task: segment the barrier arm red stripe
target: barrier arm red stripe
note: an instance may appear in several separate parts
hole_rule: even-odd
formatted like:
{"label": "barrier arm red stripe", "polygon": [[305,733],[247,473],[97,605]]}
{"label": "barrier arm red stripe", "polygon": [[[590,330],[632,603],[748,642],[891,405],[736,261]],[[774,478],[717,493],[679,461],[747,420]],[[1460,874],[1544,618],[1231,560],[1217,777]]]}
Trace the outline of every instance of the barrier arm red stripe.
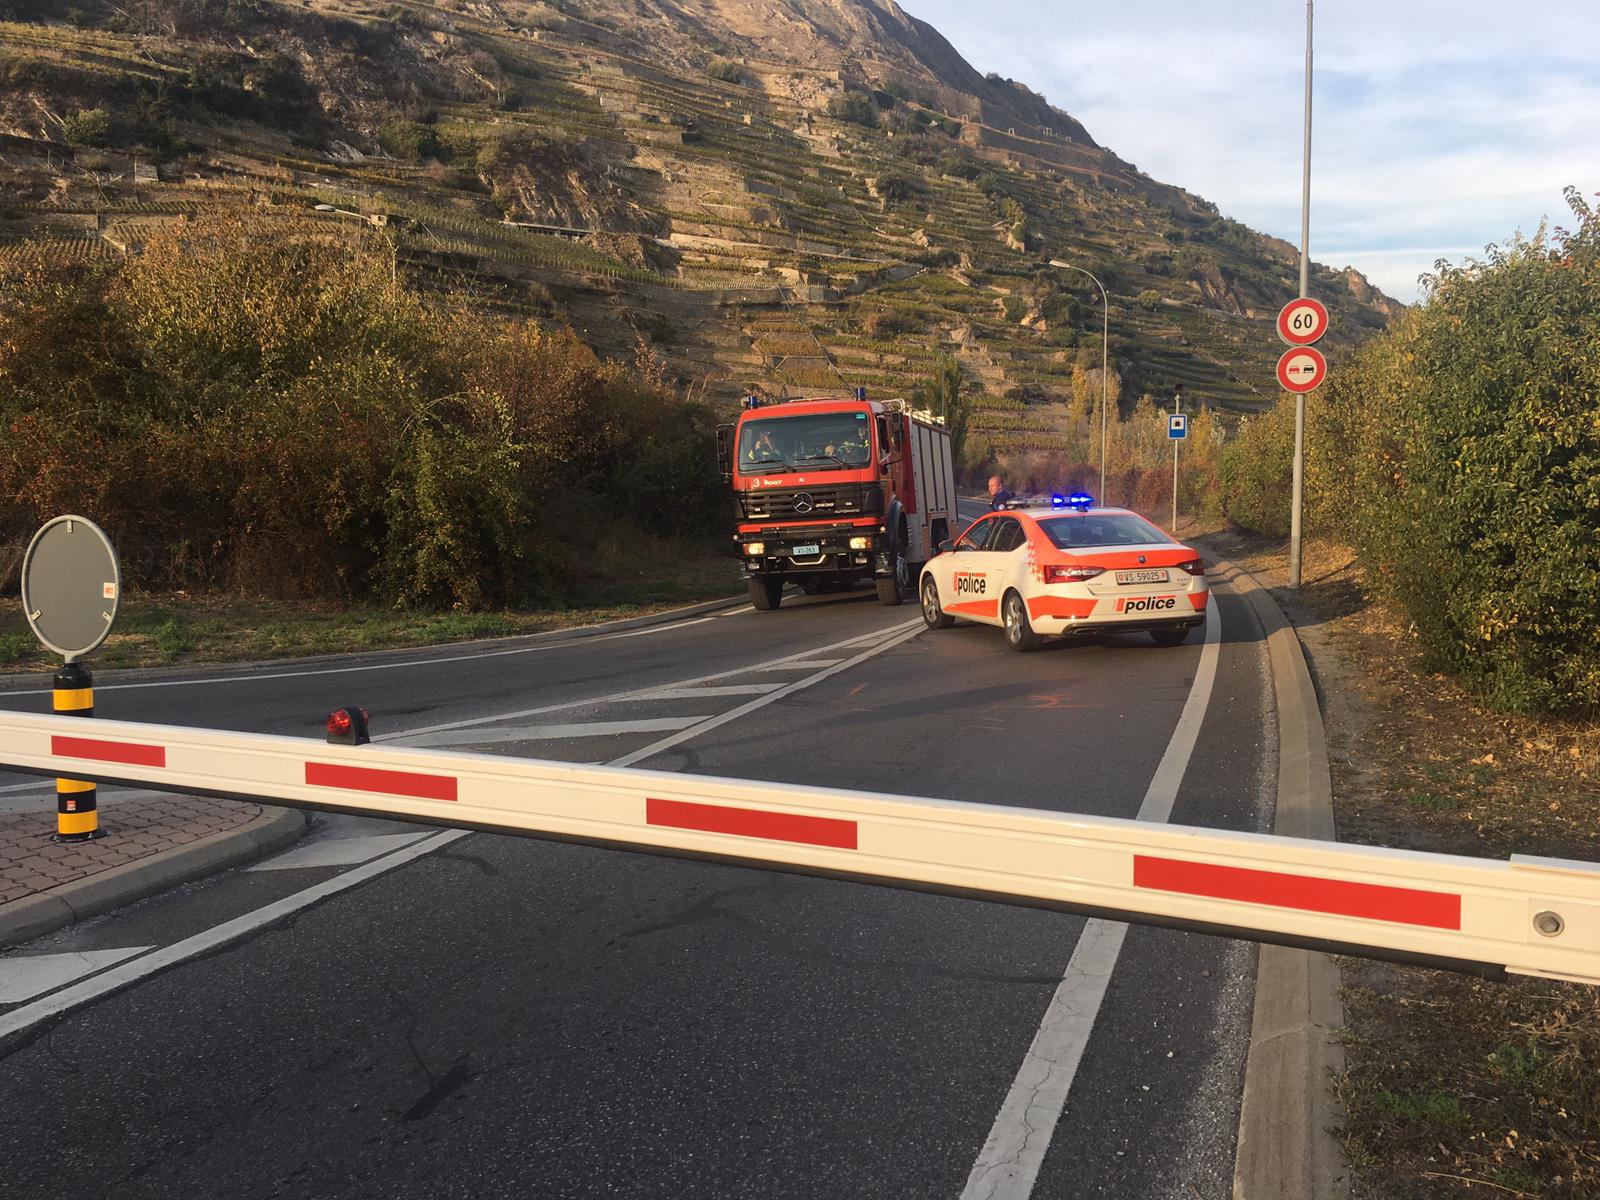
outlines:
{"label": "barrier arm red stripe", "polygon": [[1284,908],[1458,931],[1461,927],[1461,900],[1460,895],[1280,872],[1137,855],[1133,858],[1135,887]]}
{"label": "barrier arm red stripe", "polygon": [[161,768],[166,766],[165,747],[158,745],[137,744],[74,736],[52,735],[51,750],[55,755],[92,761]]}
{"label": "barrier arm red stripe", "polygon": [[305,764],[305,782],[309,785],[395,796],[451,802],[458,801],[458,783],[454,777],[310,761]]}
{"label": "barrier arm red stripe", "polygon": [[646,821],[647,825],[728,834],[777,841],[853,850],[858,848],[858,825],[854,821],[691,802],[646,798]]}

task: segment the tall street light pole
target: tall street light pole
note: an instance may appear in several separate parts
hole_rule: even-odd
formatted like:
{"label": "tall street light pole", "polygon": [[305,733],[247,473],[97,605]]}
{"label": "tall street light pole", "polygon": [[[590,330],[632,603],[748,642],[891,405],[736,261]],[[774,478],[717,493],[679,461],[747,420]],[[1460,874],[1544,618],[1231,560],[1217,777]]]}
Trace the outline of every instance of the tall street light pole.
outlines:
{"label": "tall street light pole", "polygon": [[[1313,0],[1307,0],[1304,87],[1302,206],[1299,296],[1303,299],[1309,296],[1309,221],[1311,168]],[[1305,393],[1297,393],[1293,460],[1288,587],[1299,588],[1302,578],[1302,521],[1304,470]]]}
{"label": "tall street light pole", "polygon": [[1102,362],[1101,444],[1100,475],[1098,499],[1101,504],[1107,503],[1106,494],[1107,447],[1108,439],[1108,385],[1109,375],[1108,364],[1109,300],[1105,287],[1095,275],[1087,270],[1057,259],[1051,259],[1050,266],[1075,271],[1089,277],[1102,292],[1103,314]]}

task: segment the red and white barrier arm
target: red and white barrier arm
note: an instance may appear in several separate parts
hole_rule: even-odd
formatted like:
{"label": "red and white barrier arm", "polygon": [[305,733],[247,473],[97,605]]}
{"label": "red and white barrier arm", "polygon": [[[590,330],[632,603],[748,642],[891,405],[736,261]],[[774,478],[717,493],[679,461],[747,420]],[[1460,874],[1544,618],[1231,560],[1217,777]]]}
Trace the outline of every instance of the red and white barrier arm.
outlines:
{"label": "red and white barrier arm", "polygon": [[1275,942],[1496,974],[1506,971],[1600,984],[1600,864],[1520,857],[1505,862],[958,802],[452,752],[326,744],[309,740],[129,723],[0,712],[0,765],[31,773],[362,813],[668,854],[698,856],[925,890],[947,891]]}

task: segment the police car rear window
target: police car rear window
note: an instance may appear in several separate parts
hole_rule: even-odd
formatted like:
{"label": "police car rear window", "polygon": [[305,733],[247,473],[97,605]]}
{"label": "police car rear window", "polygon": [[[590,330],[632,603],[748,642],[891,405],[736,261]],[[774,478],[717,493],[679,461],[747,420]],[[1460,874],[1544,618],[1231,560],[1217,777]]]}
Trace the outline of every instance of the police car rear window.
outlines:
{"label": "police car rear window", "polygon": [[1056,547],[1063,549],[1077,549],[1098,546],[1137,545],[1169,542],[1167,536],[1151,524],[1132,514],[1074,514],[1040,519],[1037,523]]}

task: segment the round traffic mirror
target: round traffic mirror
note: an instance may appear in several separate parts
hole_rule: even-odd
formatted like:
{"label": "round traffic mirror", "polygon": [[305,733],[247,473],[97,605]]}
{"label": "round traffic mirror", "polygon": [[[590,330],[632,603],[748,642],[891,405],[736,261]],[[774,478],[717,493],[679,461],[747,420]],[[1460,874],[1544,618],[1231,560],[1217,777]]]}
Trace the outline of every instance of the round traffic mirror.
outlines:
{"label": "round traffic mirror", "polygon": [[94,523],[78,515],[66,515],[50,520],[36,533],[27,550],[22,567],[22,599],[27,621],[41,644],[71,662],[91,652],[104,642],[116,618],[120,595],[120,574],[114,549],[107,535]]}

